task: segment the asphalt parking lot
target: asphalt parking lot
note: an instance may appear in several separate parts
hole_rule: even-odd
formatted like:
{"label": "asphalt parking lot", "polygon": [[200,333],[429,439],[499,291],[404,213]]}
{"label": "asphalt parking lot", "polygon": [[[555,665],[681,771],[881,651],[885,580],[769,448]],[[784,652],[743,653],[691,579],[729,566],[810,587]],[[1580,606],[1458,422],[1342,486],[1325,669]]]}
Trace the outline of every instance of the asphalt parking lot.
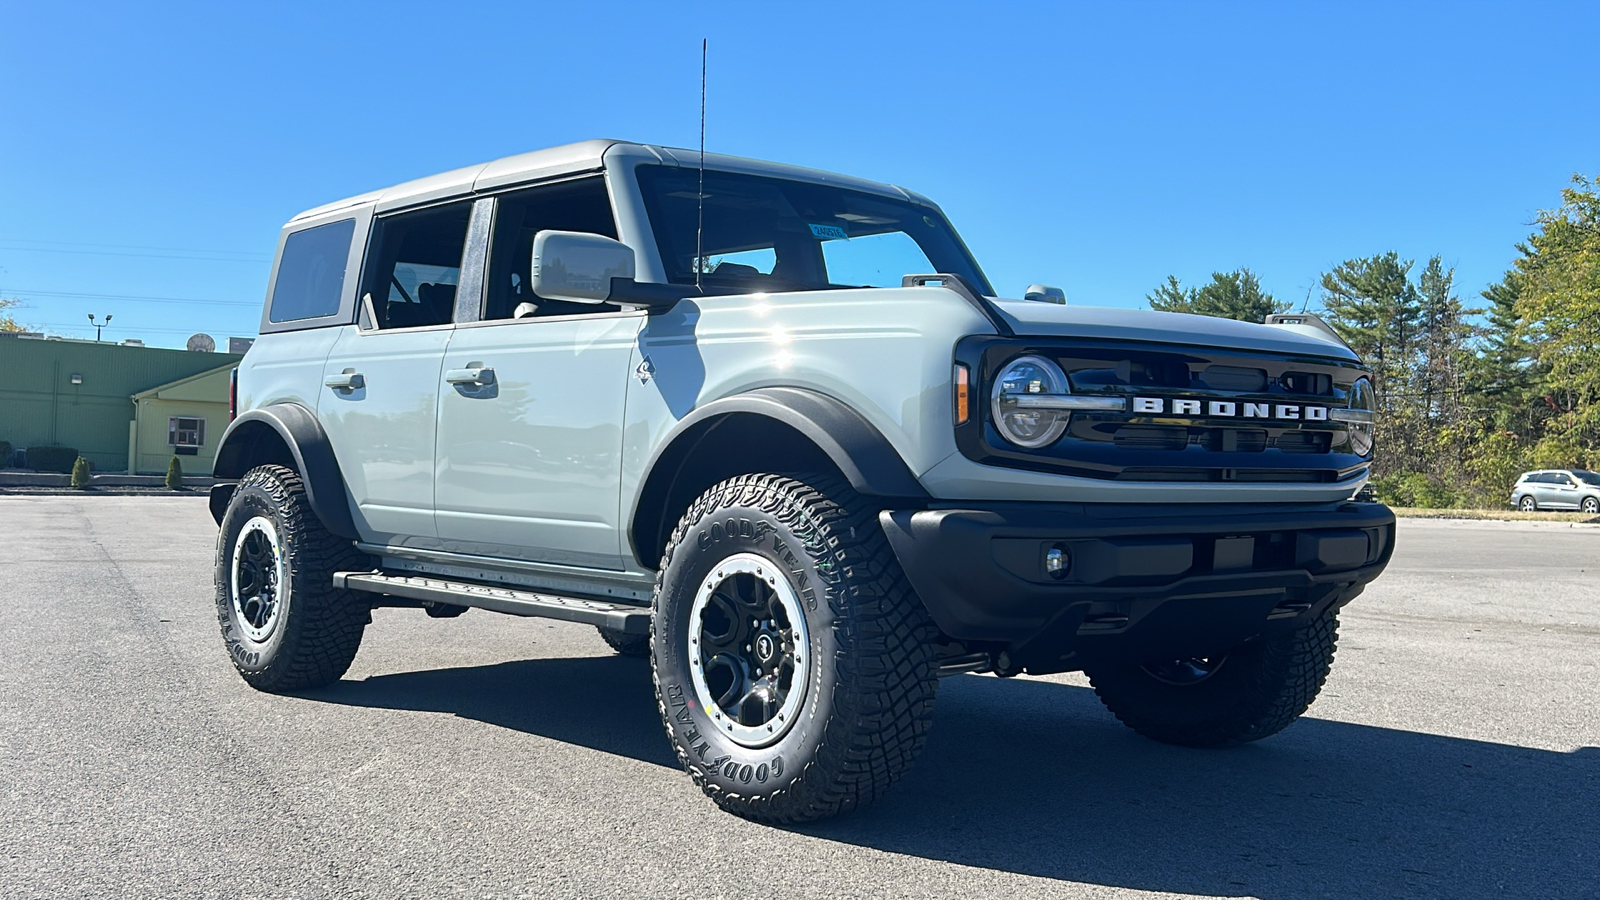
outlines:
{"label": "asphalt parking lot", "polygon": [[1600,529],[1528,524],[1404,520],[1392,569],[1346,612],[1334,674],[1308,717],[1278,737],[1234,751],[1188,751],[1150,743],[1117,725],[1077,676],[1009,680],[965,675],[942,682],[936,727],[920,763],[884,802],[846,818],[790,830],[754,825],[717,811],[675,767],[655,713],[646,664],[614,657],[590,628],[476,612],[437,622],[414,610],[380,610],[346,681],[299,697],[257,694],[236,677],[220,647],[210,593],[214,526],[197,498],[0,496],[0,893],[7,897],[1126,897],[1597,897],[1600,880]]}

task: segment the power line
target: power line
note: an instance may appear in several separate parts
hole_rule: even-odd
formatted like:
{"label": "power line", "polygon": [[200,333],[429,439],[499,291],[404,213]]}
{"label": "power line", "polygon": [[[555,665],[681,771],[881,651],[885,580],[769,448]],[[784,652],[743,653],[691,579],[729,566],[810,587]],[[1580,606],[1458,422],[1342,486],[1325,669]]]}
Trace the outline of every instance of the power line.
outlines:
{"label": "power line", "polygon": [[[256,336],[253,329],[241,334],[228,328],[202,328],[192,327],[179,329],[135,326],[118,326],[118,330],[124,330],[130,333],[154,333],[193,334],[197,332],[211,332],[230,333],[230,336],[251,337]],[[86,332],[89,328],[80,324],[45,322],[41,323],[28,322],[22,323],[30,327],[41,327]]]}
{"label": "power line", "polygon": [[152,296],[28,290],[17,288],[0,288],[0,294],[7,293],[69,298],[115,300],[141,302],[191,304],[247,307],[260,308],[261,303],[253,301],[240,301],[208,300],[200,298],[183,298]]}
{"label": "power line", "polygon": [[33,238],[20,238],[0,237],[0,243],[41,244],[66,247],[82,247],[141,250],[150,250],[166,252],[200,253],[221,255],[244,256],[270,259],[271,254],[258,251],[242,251],[188,248],[159,247],[144,245],[130,245],[84,242],[42,240]]}
{"label": "power line", "polygon": [[96,251],[58,248],[20,247],[0,246],[0,250],[16,252],[38,252],[83,255],[173,259],[197,261],[220,261],[244,263],[255,265],[270,265],[270,259],[252,259],[218,256],[185,255]]}

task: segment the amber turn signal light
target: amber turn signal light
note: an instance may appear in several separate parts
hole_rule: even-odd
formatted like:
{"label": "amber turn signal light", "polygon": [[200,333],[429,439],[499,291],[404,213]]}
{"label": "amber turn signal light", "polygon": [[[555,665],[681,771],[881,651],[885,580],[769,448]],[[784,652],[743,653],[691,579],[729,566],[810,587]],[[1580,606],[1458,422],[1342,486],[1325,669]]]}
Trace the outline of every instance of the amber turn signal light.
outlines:
{"label": "amber turn signal light", "polygon": [[954,367],[953,379],[954,391],[954,421],[957,426],[965,424],[970,420],[970,379],[968,366],[957,363]]}

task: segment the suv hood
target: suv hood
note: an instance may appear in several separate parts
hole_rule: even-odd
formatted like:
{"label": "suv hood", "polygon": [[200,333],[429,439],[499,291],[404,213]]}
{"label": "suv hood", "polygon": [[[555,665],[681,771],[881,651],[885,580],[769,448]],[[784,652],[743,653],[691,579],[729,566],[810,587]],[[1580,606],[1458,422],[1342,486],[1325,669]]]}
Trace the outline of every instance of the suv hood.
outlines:
{"label": "suv hood", "polygon": [[1080,337],[1132,340],[1319,356],[1359,362],[1359,357],[1343,343],[1308,325],[1266,325],[1200,315],[1114,308],[1070,306],[1042,302],[996,298],[990,304],[1019,336]]}

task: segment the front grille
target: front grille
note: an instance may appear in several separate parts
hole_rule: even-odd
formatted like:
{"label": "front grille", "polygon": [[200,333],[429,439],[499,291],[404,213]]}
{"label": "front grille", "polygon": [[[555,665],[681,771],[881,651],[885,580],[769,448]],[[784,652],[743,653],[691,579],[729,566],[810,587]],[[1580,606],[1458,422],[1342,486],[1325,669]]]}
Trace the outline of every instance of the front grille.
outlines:
{"label": "front grille", "polygon": [[987,464],[1059,471],[1080,476],[1155,481],[1325,482],[1338,480],[1369,462],[1352,452],[1346,426],[1329,420],[1324,411],[1346,405],[1349,386],[1366,371],[1357,364],[1336,359],[1109,340],[1050,341],[1024,339],[970,338],[957,347],[957,359],[969,365],[986,387],[999,367],[1021,355],[1043,355],[1061,365],[1074,394],[1127,398],[1126,411],[1075,412],[1063,437],[1048,447],[1028,451],[1007,443],[994,428],[986,407],[968,424],[957,429],[957,443],[964,455]]}

